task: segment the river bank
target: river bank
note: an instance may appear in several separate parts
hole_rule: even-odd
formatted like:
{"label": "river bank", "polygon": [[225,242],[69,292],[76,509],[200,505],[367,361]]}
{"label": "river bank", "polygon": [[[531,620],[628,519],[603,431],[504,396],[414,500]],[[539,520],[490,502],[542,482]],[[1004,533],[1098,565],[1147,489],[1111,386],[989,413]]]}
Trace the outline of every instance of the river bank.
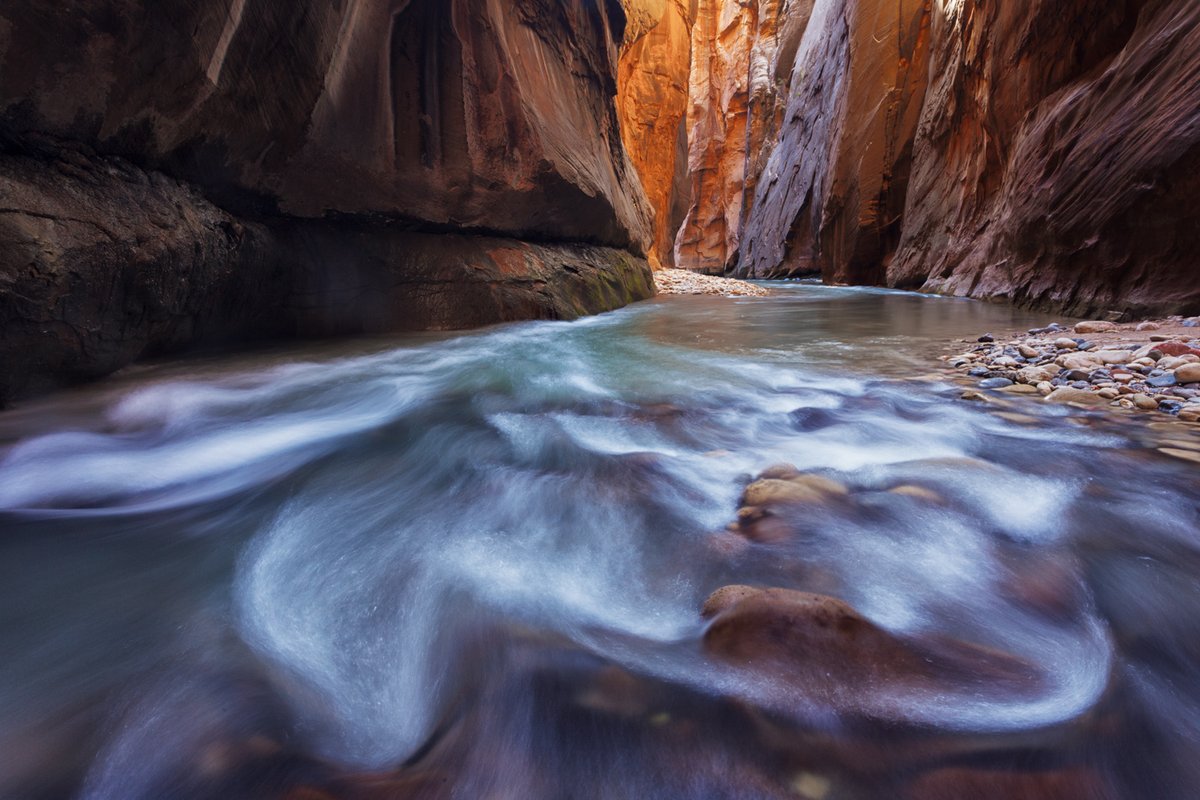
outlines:
{"label": "river bank", "polygon": [[664,269],[653,272],[654,281],[659,294],[670,295],[703,295],[745,297],[765,297],[771,294],[770,290],[762,286],[742,280],[707,275],[689,270],[673,269]]}
{"label": "river bank", "polygon": [[[1046,402],[1166,414],[1188,423],[1200,423],[1200,318],[1175,317],[1121,324],[1097,320],[1081,321],[1069,327],[1058,323],[1003,335],[985,333],[973,342],[965,339],[946,348],[952,353],[940,357],[947,365],[945,373],[980,390],[1037,397]],[[977,399],[979,392],[967,392],[966,399]]]}

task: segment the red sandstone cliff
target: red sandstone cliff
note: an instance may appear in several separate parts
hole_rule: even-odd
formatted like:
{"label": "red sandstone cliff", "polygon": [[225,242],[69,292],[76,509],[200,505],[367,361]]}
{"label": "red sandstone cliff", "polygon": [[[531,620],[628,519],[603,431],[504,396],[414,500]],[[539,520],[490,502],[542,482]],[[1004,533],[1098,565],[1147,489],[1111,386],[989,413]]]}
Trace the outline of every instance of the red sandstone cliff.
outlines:
{"label": "red sandstone cliff", "polygon": [[1083,314],[1113,309],[1134,312],[1200,310],[1200,216],[1194,199],[1200,192],[1200,3],[1169,0],[1039,0],[1016,9],[997,0],[940,4],[933,23],[933,79],[915,144],[913,172],[900,250],[886,277],[891,285],[1060,307]]}
{"label": "red sandstone cliff", "polygon": [[653,211],[652,244],[648,254],[651,265],[656,268],[674,264],[674,235],[682,221],[681,207],[688,200],[685,117],[688,105],[688,84],[691,59],[691,29],[694,11],[689,0],[624,0],[628,21],[619,65],[617,106],[623,140]]}
{"label": "red sandstone cliff", "polygon": [[689,124],[693,203],[676,248],[680,265],[707,271],[730,269],[743,276],[823,275],[829,281],[883,284],[1056,307],[1083,314],[1111,310],[1138,312],[1200,309],[1200,286],[1193,260],[1200,246],[1200,217],[1189,200],[1200,188],[1200,5],[1162,0],[1040,0],[1022,5],[990,0],[816,0],[812,2],[709,0],[700,4],[694,31]]}

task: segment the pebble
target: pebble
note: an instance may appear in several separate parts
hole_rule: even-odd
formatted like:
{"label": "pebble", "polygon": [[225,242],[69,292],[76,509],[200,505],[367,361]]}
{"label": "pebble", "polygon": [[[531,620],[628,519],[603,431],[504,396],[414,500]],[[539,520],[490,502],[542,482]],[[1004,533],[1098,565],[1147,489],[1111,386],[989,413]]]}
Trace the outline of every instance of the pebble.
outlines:
{"label": "pebble", "polygon": [[1017,373],[1017,379],[1022,383],[1036,385],[1041,383],[1050,381],[1055,377],[1056,373],[1052,370],[1042,367],[1032,366],[1020,369]]}
{"label": "pebble", "polygon": [[1128,399],[1138,408],[1145,410],[1153,410],[1157,408],[1159,404],[1154,398],[1144,394],[1133,394]]}
{"label": "pebble", "polygon": [[[1039,394],[1049,402],[1091,406],[1102,405],[1179,415],[1171,424],[1183,427],[1200,421],[1200,340],[1185,343],[1191,334],[1179,335],[1180,317],[1119,327],[1113,321],[1089,320],[1075,326],[1075,333],[1099,334],[1094,342],[1065,334],[1060,324],[1030,330],[1031,339],[1020,335],[1009,340],[1004,333],[986,333],[970,346],[970,352],[940,358],[950,366],[942,374],[967,374],[976,380],[979,389],[1015,394]],[[997,398],[969,389],[961,395],[963,399],[992,402]]]}
{"label": "pebble", "polygon": [[1096,405],[1102,402],[1102,399],[1090,391],[1082,389],[1062,387],[1057,389],[1044,398],[1046,402],[1061,403],[1067,403],[1089,405]]}
{"label": "pebble", "polygon": [[1174,376],[1177,382],[1185,384],[1200,383],[1200,363],[1190,362],[1183,365],[1175,369]]}

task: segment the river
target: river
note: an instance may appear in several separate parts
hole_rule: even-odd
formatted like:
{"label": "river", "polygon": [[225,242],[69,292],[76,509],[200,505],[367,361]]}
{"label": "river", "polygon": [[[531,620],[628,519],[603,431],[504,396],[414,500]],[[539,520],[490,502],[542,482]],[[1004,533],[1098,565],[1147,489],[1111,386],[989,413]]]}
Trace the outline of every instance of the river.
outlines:
{"label": "river", "polygon": [[[1032,798],[1194,798],[1200,782],[1200,470],[1154,450],[1163,435],[1200,449],[1200,436],[1160,424],[1020,400],[989,405],[958,400],[962,388],[912,377],[933,371],[948,340],[1043,325],[1049,318],[977,302],[873,290],[779,283],[772,298],[663,298],[574,323],[530,322],[471,332],[283,348],[149,365],[0,414],[0,798],[151,800],[461,798],[906,798],[934,800],[961,792]],[[1037,677],[1019,687],[980,676],[842,685],[856,664],[835,662],[809,683],[716,657],[705,647],[704,599],[730,583],[798,590],[841,598],[886,634],[910,641],[954,640]],[[848,486],[846,498],[814,509],[777,540],[751,541],[729,530],[748,480],[779,462]]]}

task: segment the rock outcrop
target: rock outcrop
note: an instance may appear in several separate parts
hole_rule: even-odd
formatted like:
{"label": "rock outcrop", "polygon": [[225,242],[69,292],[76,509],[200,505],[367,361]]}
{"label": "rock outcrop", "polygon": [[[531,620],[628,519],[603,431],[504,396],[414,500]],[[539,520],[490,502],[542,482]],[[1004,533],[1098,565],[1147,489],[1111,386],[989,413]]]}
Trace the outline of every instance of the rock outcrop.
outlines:
{"label": "rock outcrop", "polygon": [[196,183],[222,203],[243,202],[293,215],[370,214],[515,236],[589,241],[639,250],[647,235],[647,210],[621,146],[614,104],[617,53],[624,26],[620,7],[600,0],[498,0],[483,4],[459,0],[350,0],[344,3],[203,2],[127,0],[51,3],[40,0],[12,0],[0,12],[0,118],[11,133],[33,130],[83,142]]}
{"label": "rock outcrop", "polygon": [[647,256],[655,269],[674,264],[674,235],[680,227],[688,198],[685,119],[688,105],[688,85],[691,56],[692,11],[688,0],[625,0],[628,22],[618,70],[618,112],[623,140],[653,211],[652,243]]}
{"label": "rock outcrop", "polygon": [[[626,288],[605,300],[621,303],[653,292],[648,276],[632,274],[651,237],[650,209],[622,143],[615,102],[619,48],[625,36],[625,14],[616,0],[348,0],[344,3],[147,0],[12,0],[0,9],[0,179],[5,183],[0,212],[0,320],[5,396],[67,377],[103,373],[146,353],[253,335],[353,333],[364,326],[331,308],[343,301],[327,291],[382,289],[395,306],[363,312],[370,328],[456,327],[528,316],[559,316],[611,307],[592,296],[592,271],[622,262],[613,280]],[[332,309],[312,318],[284,311],[297,298]],[[16,348],[28,348],[19,361],[40,373],[15,377]],[[296,253],[309,229],[322,246]],[[448,244],[421,234],[472,234]],[[317,254],[346,261],[317,264]],[[450,252],[467,263],[450,265]]]}

